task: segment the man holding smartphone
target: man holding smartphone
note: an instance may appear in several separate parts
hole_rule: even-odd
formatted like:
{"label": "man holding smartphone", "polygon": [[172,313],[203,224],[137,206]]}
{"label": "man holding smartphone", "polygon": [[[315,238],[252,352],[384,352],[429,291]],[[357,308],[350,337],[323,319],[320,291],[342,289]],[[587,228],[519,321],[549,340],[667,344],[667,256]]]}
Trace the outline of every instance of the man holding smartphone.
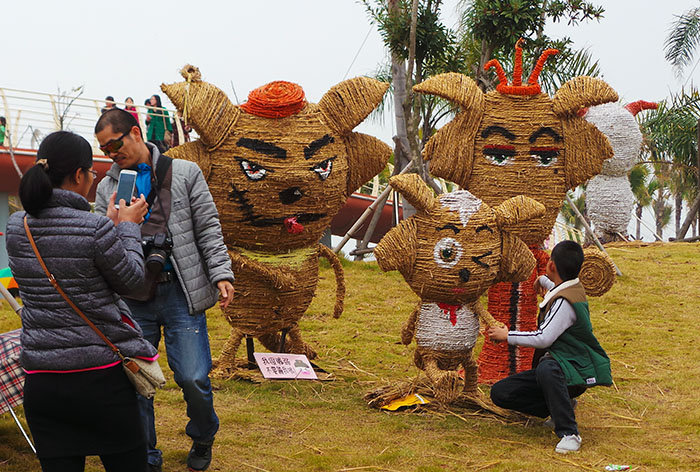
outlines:
{"label": "man holding smartphone", "polygon": [[[147,260],[151,251],[160,257],[160,271],[147,277],[144,286],[151,291],[126,300],[146,339],[158,348],[162,327],[170,366],[177,384],[182,388],[189,418],[186,432],[194,442],[186,460],[190,470],[206,470],[211,462],[211,447],[220,423],[213,407],[213,397],[209,374],[212,362],[204,311],[214,305],[220,292],[222,309],[229,304],[234,294],[231,264],[222,235],[217,210],[201,171],[195,163],[161,155],[157,147],[144,141],[138,124],[130,113],[118,109],[103,113],[94,128],[101,150],[115,162],[97,187],[95,211],[105,215],[110,198],[117,189],[119,174],[122,169],[136,170],[136,194],[146,196],[150,206],[142,230]],[[161,471],[163,454],[156,447],[156,437],[153,402],[139,396],[139,402],[149,447],[149,466],[151,471]]]}

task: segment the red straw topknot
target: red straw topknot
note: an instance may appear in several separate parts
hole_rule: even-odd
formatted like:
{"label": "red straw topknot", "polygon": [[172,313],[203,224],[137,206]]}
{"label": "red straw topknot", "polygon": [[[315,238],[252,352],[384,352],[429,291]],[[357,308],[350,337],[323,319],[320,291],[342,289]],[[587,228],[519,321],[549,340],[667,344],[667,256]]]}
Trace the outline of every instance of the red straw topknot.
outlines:
{"label": "red straw topknot", "polygon": [[549,56],[557,54],[559,51],[555,49],[546,49],[539,58],[531,74],[528,79],[527,85],[522,85],[522,47],[523,39],[521,38],[516,42],[515,49],[515,61],[513,74],[512,85],[508,84],[507,77],[500,63],[495,59],[490,60],[485,64],[484,69],[495,68],[499,81],[499,83],[496,88],[500,93],[511,95],[536,95],[540,93],[541,89],[538,82],[539,76],[546,61]]}
{"label": "red straw topknot", "polygon": [[283,81],[274,81],[258,88],[250,92],[247,102],[239,107],[247,113],[262,117],[275,119],[287,117],[295,114],[302,110],[306,104],[305,95],[301,86],[294,83]]}

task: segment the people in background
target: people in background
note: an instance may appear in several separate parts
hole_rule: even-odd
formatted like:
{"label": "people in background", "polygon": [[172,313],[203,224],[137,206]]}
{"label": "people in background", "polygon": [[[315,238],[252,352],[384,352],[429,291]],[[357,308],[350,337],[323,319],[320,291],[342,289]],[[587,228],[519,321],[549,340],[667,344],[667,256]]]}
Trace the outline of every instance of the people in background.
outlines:
{"label": "people in background", "polygon": [[101,114],[103,114],[106,112],[115,108],[117,108],[113,96],[107,96],[105,99],[105,105],[101,110]]}
{"label": "people in background", "polygon": [[[192,129],[189,125],[185,123],[185,122],[179,109],[178,111],[177,109],[176,116],[173,120],[173,126],[172,124],[173,134],[173,138],[172,147],[180,145],[190,141],[190,137],[189,135]],[[178,127],[175,120],[179,120],[180,126]],[[179,131],[182,130],[182,133]]]}
{"label": "people in background", "polygon": [[165,152],[171,147],[170,143],[172,139],[172,126],[168,111],[162,107],[160,96],[156,94],[152,96],[149,101],[149,107],[146,120],[147,126],[147,140],[156,145],[161,153]]}
{"label": "people in background", "polygon": [[5,137],[6,133],[6,119],[4,116],[0,116],[0,146],[4,146]]}
{"label": "people in background", "polygon": [[125,107],[124,109],[132,115],[138,123],[139,121],[139,116],[132,97],[127,97],[125,100]]}

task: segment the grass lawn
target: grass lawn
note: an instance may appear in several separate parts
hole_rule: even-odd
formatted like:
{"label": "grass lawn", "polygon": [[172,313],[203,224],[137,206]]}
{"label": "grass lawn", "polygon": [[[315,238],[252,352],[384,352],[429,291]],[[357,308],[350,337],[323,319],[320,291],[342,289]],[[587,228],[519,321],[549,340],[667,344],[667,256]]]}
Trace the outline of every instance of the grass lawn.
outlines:
{"label": "grass lawn", "polygon": [[[318,364],[336,375],[335,382],[283,381],[256,383],[215,380],[215,404],[222,424],[214,446],[214,460],[210,470],[227,471],[496,471],[603,470],[608,463],[627,464],[639,471],[700,470],[700,351],[695,327],[700,315],[700,244],[655,244],[641,247],[631,245],[612,247],[608,250],[624,274],[604,297],[589,300],[596,334],[612,360],[614,387],[592,389],[581,397],[576,414],[584,444],[580,453],[563,456],[553,452],[557,438],[536,419],[525,426],[471,414],[467,411],[423,410],[411,412],[387,413],[368,408],[362,398],[372,388],[396,381],[411,379],[418,371],[412,364],[412,346],[399,345],[400,329],[417,300],[398,273],[383,274],[374,263],[344,263],[348,289],[344,315],[336,321],[331,316],[334,300],[334,281],[331,269],[323,267],[318,295],[301,325],[306,340],[315,346],[319,354]],[[182,471],[190,442],[183,432],[186,422],[185,405],[166,365],[163,351],[162,364],[170,381],[156,396],[156,416],[160,447],[164,452],[164,471]],[[38,464],[8,413],[0,417],[0,471],[19,472],[39,470]],[[213,354],[217,356],[228,334],[228,326],[216,307],[209,311],[209,329]],[[0,333],[20,327],[20,321],[5,304],[0,315]],[[103,470],[92,457],[86,470]]]}

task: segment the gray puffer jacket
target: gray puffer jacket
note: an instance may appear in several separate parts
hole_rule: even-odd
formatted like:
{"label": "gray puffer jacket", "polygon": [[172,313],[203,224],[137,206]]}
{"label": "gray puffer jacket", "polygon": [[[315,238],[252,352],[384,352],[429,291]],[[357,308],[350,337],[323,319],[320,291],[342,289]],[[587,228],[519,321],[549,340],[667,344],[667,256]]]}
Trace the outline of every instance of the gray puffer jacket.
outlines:
{"label": "gray puffer jacket", "polygon": [[[234,281],[231,263],[223,238],[217,210],[206,182],[199,167],[195,163],[179,159],[172,159],[171,211],[167,227],[173,242],[172,254],[170,258],[188,302],[190,314],[200,313],[211,307],[217,302],[218,296],[217,282],[224,280]],[[116,190],[121,169],[114,163],[97,187],[95,206],[95,213],[105,214],[111,196]],[[152,167],[156,167],[160,153],[156,147],[150,143],[146,143],[151,153]]]}
{"label": "gray puffer jacket", "polygon": [[[111,220],[106,217],[90,213],[90,205],[82,196],[70,191],[55,188],[48,207],[40,211],[37,218],[28,215],[28,224],[39,251],[47,266],[67,295],[83,312],[126,356],[151,358],[157,354],[156,349],[141,337],[141,331],[130,317],[130,311],[118,294],[133,290],[143,281],[144,267],[139,228],[136,224],[124,222],[115,227]],[[11,270],[18,284],[21,297],[24,302],[21,363],[26,371],[69,371],[108,365],[120,359],[67,303],[49,282],[33,251],[25,232],[23,221],[26,212],[15,212],[9,219],[7,227],[7,248]]]}

